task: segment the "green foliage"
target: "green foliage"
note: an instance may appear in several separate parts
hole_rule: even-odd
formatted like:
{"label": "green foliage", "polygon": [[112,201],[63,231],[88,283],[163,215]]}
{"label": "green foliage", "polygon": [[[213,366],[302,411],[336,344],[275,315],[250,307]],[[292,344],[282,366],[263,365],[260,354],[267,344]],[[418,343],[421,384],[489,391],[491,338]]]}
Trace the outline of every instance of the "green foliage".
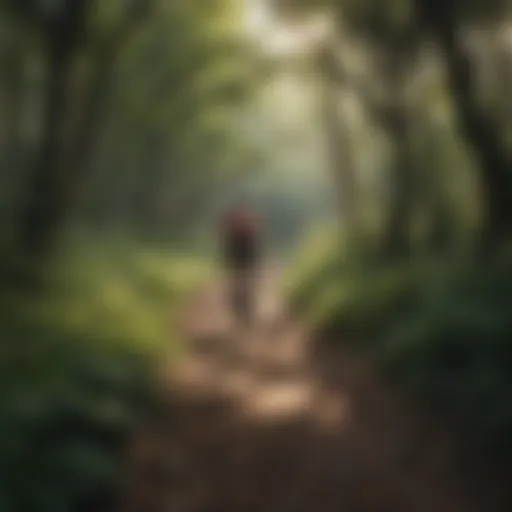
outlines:
{"label": "green foliage", "polygon": [[[368,339],[382,332],[395,319],[408,314],[411,308],[420,300],[422,279],[426,273],[432,274],[436,271],[427,264],[391,265],[383,268],[376,262],[366,261],[341,252],[332,245],[330,251],[326,250],[323,257],[309,260],[309,266],[302,264],[298,269],[289,290],[292,299],[298,308],[305,310],[310,320],[327,336],[333,335],[359,339]],[[300,269],[309,268],[306,272]]]}
{"label": "green foliage", "polygon": [[314,310],[315,319],[321,323],[327,333],[338,333],[350,337],[371,337],[383,331],[395,318],[407,315],[418,296],[417,276],[419,272],[416,268],[405,269],[393,268],[383,270],[376,268],[361,267],[347,264],[342,271],[349,276],[340,283],[333,279],[327,288],[322,291],[318,308]]}
{"label": "green foliage", "polygon": [[342,250],[341,231],[338,225],[331,225],[314,231],[307,236],[302,246],[297,249],[298,256],[295,260],[286,279],[285,285],[287,292],[293,299],[294,306],[300,309],[310,310],[311,302],[315,300],[320,289],[324,288],[333,274],[340,268],[340,254]]}
{"label": "green foliage", "polygon": [[450,270],[443,278],[435,276],[435,286],[429,278],[430,290],[409,314],[394,323],[393,327],[383,332],[378,342],[379,357],[391,375],[406,383],[413,391],[462,421],[477,436],[484,446],[496,453],[512,457],[512,446],[510,439],[512,428],[512,417],[510,413],[509,398],[512,387],[512,354],[510,344],[512,332],[512,320],[510,313],[512,302],[512,269],[507,261],[499,261],[478,267],[470,266]]}
{"label": "green foliage", "polygon": [[176,335],[171,329],[169,318],[183,292],[204,276],[203,266],[179,256],[107,239],[100,244],[83,243],[70,249],[56,264],[51,287],[43,296],[29,297],[18,292],[3,293],[1,297],[1,319],[0,359],[2,368],[0,387],[1,416],[0,423],[0,471],[2,510],[75,511],[83,500],[106,488],[112,488],[117,482],[126,435],[158,405],[154,376],[157,362],[178,353],[179,346]]}
{"label": "green foliage", "polygon": [[[250,52],[239,29],[241,11],[234,0],[171,2],[164,0],[88,0],[76,26],[65,23],[66,11],[59,8],[59,2],[51,20],[50,3],[39,0],[20,2],[5,0],[1,4],[0,38],[6,48],[0,52],[0,109],[7,122],[0,128],[0,145],[3,149],[0,176],[1,188],[7,190],[10,198],[1,200],[1,228],[18,239],[19,219],[31,206],[20,202],[37,203],[27,192],[35,177],[39,159],[49,149],[44,147],[47,128],[63,122],[66,136],[54,140],[53,162],[47,162],[47,173],[59,165],[67,185],[57,182],[48,193],[66,196],[66,207],[61,213],[62,218],[77,210],[81,219],[96,224],[132,224],[142,232],[154,231],[163,236],[187,228],[196,221],[198,203],[205,205],[226,185],[226,176],[237,173],[247,165],[250,150],[237,134],[235,120],[252,93],[257,79]],[[66,68],[70,78],[61,82],[60,107],[50,114],[48,94],[52,76],[51,50],[59,41],[52,24],[57,24],[73,42],[66,51]],[[47,197],[40,200],[47,205],[57,202]],[[11,62],[17,63],[18,75],[14,76]],[[65,218],[54,221],[61,225]]]}
{"label": "green foliage", "polygon": [[[161,234],[190,227],[196,220],[198,202],[206,207],[226,185],[226,176],[243,170],[248,161],[248,146],[236,133],[235,121],[253,88],[254,72],[249,52],[237,30],[236,10],[231,0],[208,3],[198,1],[169,3],[155,0],[153,12],[145,26],[127,44],[112,67],[112,99],[107,128],[108,143],[99,161],[101,169],[91,182],[85,201],[84,217],[101,203],[102,218],[122,218],[141,226],[141,231],[152,229]],[[112,206],[112,197],[110,193],[104,197],[99,193],[105,180],[111,180],[117,188],[117,213]]]}
{"label": "green foliage", "polygon": [[382,364],[390,377],[398,382],[415,398],[419,398],[458,420],[490,453],[503,455],[512,461],[512,417],[510,413],[509,398],[512,391],[512,354],[510,343],[512,336],[512,267],[505,257],[479,262],[457,258],[445,258],[438,260],[413,258],[409,262],[362,264],[352,261],[331,245],[330,253],[306,272],[304,264],[298,268],[289,291],[297,307],[306,313],[311,321],[328,341],[335,343],[353,343],[369,352]]}

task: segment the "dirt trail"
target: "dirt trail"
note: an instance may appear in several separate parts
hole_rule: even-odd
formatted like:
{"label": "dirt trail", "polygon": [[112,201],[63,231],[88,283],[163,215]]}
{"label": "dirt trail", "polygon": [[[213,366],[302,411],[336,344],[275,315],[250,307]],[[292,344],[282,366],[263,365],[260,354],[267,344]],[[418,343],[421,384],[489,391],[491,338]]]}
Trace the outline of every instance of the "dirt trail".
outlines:
{"label": "dirt trail", "polygon": [[158,425],[134,446],[127,499],[123,512],[500,512],[509,510],[510,498],[492,487],[488,472],[472,458],[460,439],[403,403],[368,364],[347,351],[313,350],[312,337],[300,323],[287,319],[280,300],[278,279],[271,271],[261,283],[260,298],[263,322],[250,332],[234,332],[223,304],[221,284],[204,290],[186,306],[184,324],[191,354],[170,374],[168,386],[173,400],[171,421]]}

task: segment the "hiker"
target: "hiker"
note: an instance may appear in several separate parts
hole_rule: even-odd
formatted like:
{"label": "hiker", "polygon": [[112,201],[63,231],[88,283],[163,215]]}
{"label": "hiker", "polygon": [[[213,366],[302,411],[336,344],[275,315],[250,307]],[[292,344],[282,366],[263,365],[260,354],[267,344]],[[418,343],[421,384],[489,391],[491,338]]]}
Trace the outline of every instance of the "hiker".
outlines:
{"label": "hiker", "polygon": [[236,206],[226,213],[221,224],[221,241],[225,267],[228,273],[229,287],[229,300],[233,313],[237,319],[246,323],[252,320],[254,313],[254,287],[257,269],[260,261],[261,243],[261,221],[258,215],[246,207],[242,206]]}

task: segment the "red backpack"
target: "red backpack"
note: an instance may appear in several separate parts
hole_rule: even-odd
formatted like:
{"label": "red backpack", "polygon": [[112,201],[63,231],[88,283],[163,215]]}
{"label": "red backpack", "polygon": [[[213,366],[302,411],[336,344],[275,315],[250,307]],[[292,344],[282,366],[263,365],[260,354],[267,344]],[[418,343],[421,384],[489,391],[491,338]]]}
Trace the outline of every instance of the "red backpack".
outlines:
{"label": "red backpack", "polygon": [[260,223],[257,217],[248,212],[242,211],[236,211],[228,214],[223,223],[223,231],[225,235],[232,236],[242,235],[249,236],[256,236],[260,229]]}

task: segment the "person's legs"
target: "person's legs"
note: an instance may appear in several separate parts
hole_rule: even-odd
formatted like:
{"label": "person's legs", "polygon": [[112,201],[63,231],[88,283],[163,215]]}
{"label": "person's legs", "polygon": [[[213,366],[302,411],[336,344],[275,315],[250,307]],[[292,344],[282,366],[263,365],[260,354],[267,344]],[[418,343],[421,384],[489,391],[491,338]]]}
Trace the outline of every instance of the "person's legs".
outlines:
{"label": "person's legs", "polygon": [[228,247],[227,256],[230,277],[229,280],[229,303],[231,311],[237,321],[247,325],[252,322],[254,314],[254,294],[256,273],[255,272],[257,258],[254,244],[246,240]]}
{"label": "person's legs", "polygon": [[232,310],[237,320],[246,324],[250,322],[252,315],[252,299],[251,286],[249,274],[249,270],[244,267],[235,270],[232,283]]}

